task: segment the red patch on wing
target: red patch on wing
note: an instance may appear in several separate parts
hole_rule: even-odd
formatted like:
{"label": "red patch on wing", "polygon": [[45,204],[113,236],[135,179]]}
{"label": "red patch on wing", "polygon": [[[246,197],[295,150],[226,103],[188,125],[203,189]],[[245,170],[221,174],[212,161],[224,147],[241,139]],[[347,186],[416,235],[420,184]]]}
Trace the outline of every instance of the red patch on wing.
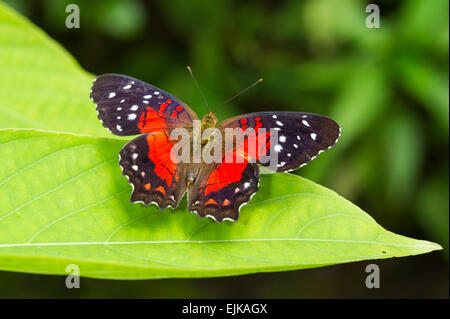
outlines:
{"label": "red patch on wing", "polygon": [[207,181],[205,189],[205,196],[214,191],[217,191],[230,184],[240,181],[242,177],[243,172],[247,166],[248,162],[246,161],[243,163],[231,163],[223,162],[218,165],[210,175]]}
{"label": "red patch on wing", "polygon": [[217,206],[218,204],[215,200],[211,198],[212,199],[210,199],[204,203],[206,204],[204,205],[212,204]]}
{"label": "red patch on wing", "polygon": [[154,190],[157,191],[158,191],[164,195],[166,194],[166,193],[163,187],[161,186],[159,186],[159,187]]}
{"label": "red patch on wing", "polygon": [[[149,152],[148,153],[148,158],[153,162],[155,166],[154,171],[156,175],[166,182],[169,187],[172,183],[173,177],[175,174],[177,164],[172,161],[171,156],[172,148],[176,141],[171,141],[165,133],[166,132],[160,132],[162,133],[150,134],[147,136],[147,140]],[[162,193],[165,193],[161,186]]]}
{"label": "red patch on wing", "polygon": [[165,115],[161,113],[156,111],[149,107],[146,107],[146,110],[140,115],[138,123],[138,126],[142,134],[143,133],[154,132],[154,131],[163,130],[167,128],[166,122],[165,119]]}
{"label": "red patch on wing", "polygon": [[[256,129],[256,135],[253,131],[249,136],[244,136],[244,140],[237,145],[236,146],[234,154],[233,153],[234,157],[241,156],[247,159],[254,159],[258,161],[260,157],[268,155],[268,151],[270,150],[271,132],[267,131],[263,134],[258,132],[259,128],[257,124]],[[227,155],[231,157],[231,154]]]}
{"label": "red patch on wing", "polygon": [[166,108],[168,105],[167,103],[164,103],[160,104],[160,107],[159,112],[164,113]]}

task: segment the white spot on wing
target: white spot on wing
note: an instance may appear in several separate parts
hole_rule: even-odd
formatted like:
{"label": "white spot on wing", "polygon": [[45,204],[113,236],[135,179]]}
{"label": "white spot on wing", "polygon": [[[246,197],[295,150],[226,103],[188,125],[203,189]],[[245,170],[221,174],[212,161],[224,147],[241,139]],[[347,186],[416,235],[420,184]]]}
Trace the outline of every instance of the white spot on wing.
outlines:
{"label": "white spot on wing", "polygon": [[138,109],[138,105],[134,105],[129,109],[133,111],[139,110]]}
{"label": "white spot on wing", "polygon": [[284,136],[280,136],[279,140],[281,141],[279,142],[285,142],[286,141],[286,137]]}
{"label": "white spot on wing", "polygon": [[280,145],[275,145],[274,150],[277,152],[279,152],[284,148]]}
{"label": "white spot on wing", "polygon": [[136,119],[137,115],[133,113],[128,115],[128,120],[132,120]]}
{"label": "white spot on wing", "polygon": [[127,89],[131,88],[131,84],[129,84],[125,86],[124,85],[123,89]]}
{"label": "white spot on wing", "polygon": [[282,162],[278,164],[277,167],[281,167],[285,165],[286,163],[287,162]]}
{"label": "white spot on wing", "polygon": [[114,92],[110,92],[108,96],[109,99],[110,97],[110,99],[114,97],[115,95],[116,97],[116,93]]}
{"label": "white spot on wing", "polygon": [[310,135],[313,140],[316,140],[317,134],[313,133],[310,134]]}
{"label": "white spot on wing", "polygon": [[305,120],[302,120],[302,122],[305,126],[310,127],[309,123]]}

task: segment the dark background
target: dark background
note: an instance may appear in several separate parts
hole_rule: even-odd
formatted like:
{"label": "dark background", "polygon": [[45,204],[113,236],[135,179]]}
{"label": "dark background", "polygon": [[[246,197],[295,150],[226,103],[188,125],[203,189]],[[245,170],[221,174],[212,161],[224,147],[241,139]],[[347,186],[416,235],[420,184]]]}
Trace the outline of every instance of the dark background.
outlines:
{"label": "dark background", "polygon": [[[186,64],[191,66],[211,106],[217,105],[262,76],[265,81],[217,111],[220,120],[245,112],[269,110],[304,111],[324,114],[333,117],[342,127],[342,138],[336,147],[296,173],[332,189],[358,205],[387,229],[406,236],[434,241],[442,245],[444,250],[418,256],[374,261],[381,269],[381,289],[365,288],[365,268],[371,261],[315,269],[209,279],[169,279],[134,281],[113,281],[81,278],[81,289],[66,289],[63,277],[0,272],[0,297],[61,297],[212,298],[344,298],[350,297],[448,298],[449,228],[449,124],[448,61],[449,47],[448,0],[366,1],[348,0],[220,1],[58,0],[8,0],[7,3],[26,16],[67,49],[86,70],[95,74],[110,72],[126,74],[144,80],[172,93],[186,102],[201,116],[207,111],[186,70]],[[70,3],[79,4],[81,16],[81,29],[65,28],[66,7]],[[381,29],[368,29],[365,25],[367,3],[377,3],[380,7]]]}

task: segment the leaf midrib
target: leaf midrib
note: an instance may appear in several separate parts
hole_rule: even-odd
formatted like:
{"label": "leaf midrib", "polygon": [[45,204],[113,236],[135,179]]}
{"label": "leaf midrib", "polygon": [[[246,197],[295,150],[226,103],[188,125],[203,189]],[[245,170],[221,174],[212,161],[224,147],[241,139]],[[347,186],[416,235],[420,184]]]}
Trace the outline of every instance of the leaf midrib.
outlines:
{"label": "leaf midrib", "polygon": [[241,239],[205,240],[177,240],[155,241],[146,241],[104,242],[58,242],[34,243],[0,244],[0,248],[20,247],[49,246],[79,246],[102,245],[117,245],[154,244],[199,244],[220,243],[243,242],[263,242],[267,241],[272,242],[280,241],[319,242],[333,242],[357,244],[368,244],[389,246],[393,247],[414,248],[436,248],[441,247],[437,244],[421,245],[410,245],[390,243],[386,243],[375,241],[365,241],[342,239],[305,238],[243,238]]}

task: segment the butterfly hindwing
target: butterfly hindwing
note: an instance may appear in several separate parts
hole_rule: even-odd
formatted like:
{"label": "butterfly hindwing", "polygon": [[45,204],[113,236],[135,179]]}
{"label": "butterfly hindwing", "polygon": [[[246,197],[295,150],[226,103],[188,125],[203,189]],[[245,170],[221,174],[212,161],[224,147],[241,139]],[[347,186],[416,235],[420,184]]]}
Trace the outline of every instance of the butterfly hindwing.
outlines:
{"label": "butterfly hindwing", "polygon": [[105,74],[95,78],[91,91],[91,98],[96,105],[98,116],[104,126],[116,135],[125,136],[165,130],[176,127],[183,127],[190,126],[192,121],[198,118],[196,114],[183,102],[166,92],[142,81],[127,76],[115,74]]}
{"label": "butterfly hindwing", "polygon": [[233,162],[229,163],[225,162],[220,163],[202,164],[198,173],[195,184],[190,187],[188,191],[188,206],[190,211],[195,211],[200,217],[211,216],[215,220],[219,222],[226,220],[236,221],[239,216],[240,207],[251,199],[252,195],[257,192],[259,183],[259,169],[255,163],[251,163],[243,159],[241,162]]}
{"label": "butterfly hindwing", "polygon": [[[309,113],[289,112],[259,112],[238,116],[227,120],[220,124],[222,129],[229,128],[240,128],[243,130],[250,128],[255,129],[256,135],[248,138],[242,143],[236,146],[239,151],[246,154],[264,166],[271,167],[269,162],[261,162],[260,159],[264,156],[270,157],[271,152],[276,152],[277,158],[277,165],[272,169],[278,172],[294,170],[308,163],[319,154],[335,145],[340,135],[340,127],[336,122],[327,117],[321,115]],[[255,143],[257,146],[254,153],[247,154],[248,143]],[[265,129],[265,136],[261,139],[264,143],[259,142],[262,132],[261,128]],[[270,135],[270,129],[276,132],[277,138],[275,139],[275,135]]]}
{"label": "butterfly hindwing", "polygon": [[125,145],[120,152],[120,158],[119,165],[122,167],[123,175],[127,176],[129,182],[133,187],[133,191],[131,197],[131,202],[141,202],[147,205],[155,203],[161,208],[171,207],[176,208],[186,189],[186,166],[182,164],[177,164],[171,160],[172,147],[176,142],[169,139],[168,133],[164,131],[140,135]]}

